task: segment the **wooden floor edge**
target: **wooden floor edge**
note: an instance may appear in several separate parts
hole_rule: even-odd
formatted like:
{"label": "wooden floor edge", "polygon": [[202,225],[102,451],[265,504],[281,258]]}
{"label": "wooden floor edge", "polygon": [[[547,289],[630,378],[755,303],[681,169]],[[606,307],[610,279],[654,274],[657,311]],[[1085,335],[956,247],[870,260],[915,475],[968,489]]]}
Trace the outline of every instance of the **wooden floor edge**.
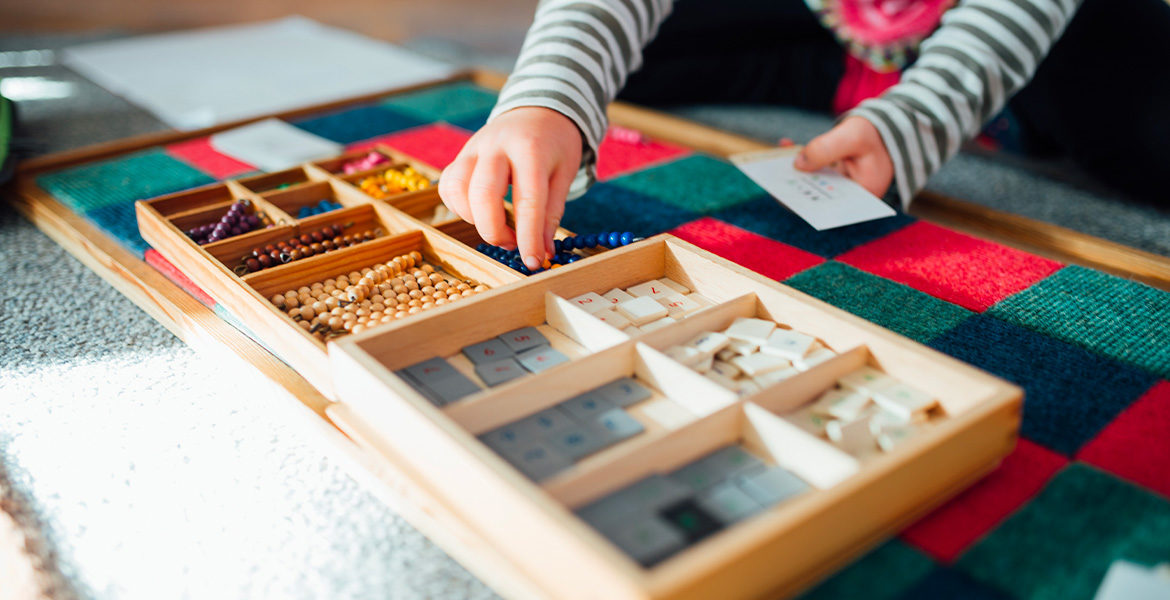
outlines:
{"label": "wooden floor edge", "polygon": [[1057,225],[930,192],[923,192],[917,196],[911,208],[910,214],[928,221],[1055,260],[1098,269],[1105,272],[1142,282],[1157,288],[1170,291],[1170,258],[1147,252]]}

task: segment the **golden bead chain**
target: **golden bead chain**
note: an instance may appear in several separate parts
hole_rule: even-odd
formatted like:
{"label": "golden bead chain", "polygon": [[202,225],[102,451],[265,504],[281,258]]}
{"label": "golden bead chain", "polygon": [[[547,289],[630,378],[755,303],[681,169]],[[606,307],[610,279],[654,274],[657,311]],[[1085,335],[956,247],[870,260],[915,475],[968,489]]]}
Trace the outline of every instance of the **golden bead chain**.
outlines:
{"label": "golden bead chain", "polygon": [[435,307],[458,301],[489,289],[486,285],[442,273],[423,261],[421,253],[413,251],[383,263],[272,296],[270,301],[296,321],[299,326],[322,341],[348,333],[359,333],[370,327],[404,318]]}

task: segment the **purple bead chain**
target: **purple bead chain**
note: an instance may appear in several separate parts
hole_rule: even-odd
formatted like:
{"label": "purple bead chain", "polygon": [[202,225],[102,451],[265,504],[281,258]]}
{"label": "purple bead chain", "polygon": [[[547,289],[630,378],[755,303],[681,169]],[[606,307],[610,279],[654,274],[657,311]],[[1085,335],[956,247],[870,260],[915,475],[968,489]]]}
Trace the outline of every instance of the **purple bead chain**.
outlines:
{"label": "purple bead chain", "polygon": [[215,223],[207,224],[188,230],[186,234],[200,245],[203,245],[246,233],[260,226],[261,220],[257,214],[248,214],[247,209],[251,207],[251,202],[245,199],[241,199],[232,204],[227,213]]}

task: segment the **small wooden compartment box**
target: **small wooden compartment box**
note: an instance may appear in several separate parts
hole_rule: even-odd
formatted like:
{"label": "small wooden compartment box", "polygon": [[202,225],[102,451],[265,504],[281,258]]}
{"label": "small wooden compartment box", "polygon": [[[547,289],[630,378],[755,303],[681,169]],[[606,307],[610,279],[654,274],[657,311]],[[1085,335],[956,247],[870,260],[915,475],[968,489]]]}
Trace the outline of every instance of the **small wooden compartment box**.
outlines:
{"label": "small wooden compartment box", "polygon": [[[494,546],[548,596],[562,598],[749,598],[798,592],[987,473],[1014,447],[1023,395],[1019,388],[667,235],[659,235],[429,314],[328,343],[335,384],[341,403],[328,413],[339,427],[376,454],[402,463],[441,503]],[[807,490],[648,565],[640,564],[579,517],[577,511],[643,478],[668,473],[728,444],[738,444],[768,466],[782,467],[809,484]],[[491,432],[626,376],[652,391],[625,411],[640,425],[638,434],[589,455],[548,477],[530,479],[484,441]],[[846,375],[868,365],[932,396],[938,402],[915,434],[890,450],[850,454],[796,424],[790,417]],[[741,317],[767,318],[814,337],[837,354],[794,375],[739,396],[670,358],[665,352],[705,331],[721,331]],[[523,327],[534,327],[569,361],[445,403],[435,403],[399,374],[404,368],[438,356],[471,379],[477,370],[460,352],[466,347]],[[603,293],[666,276],[708,300],[708,305],[663,328],[630,334],[602,322],[570,300],[590,292]]]}
{"label": "small wooden compartment box", "polygon": [[[521,275],[472,249],[482,241],[473,229],[445,222],[456,238],[422,220],[441,203],[434,187],[397,194],[378,201],[354,186],[358,178],[388,169],[409,166],[433,181],[439,171],[389,148],[380,146],[278,172],[247,177],[136,203],[140,232],[145,240],[213,298],[226,307],[257,338],[329,398],[334,392],[324,343],[301,328],[293,318],[270,301],[271,296],[365,268],[417,250],[428,263],[451,276],[482,283],[493,289],[524,279]],[[252,250],[336,225],[347,234],[371,233],[375,239],[252,272],[243,267]],[[271,226],[200,245],[187,235],[187,230],[216,222],[237,199],[251,203],[249,211],[262,215]],[[387,158],[373,169],[346,175],[338,172],[346,162],[364,157],[373,151]],[[315,206],[324,200],[341,207],[298,219],[302,208]]]}

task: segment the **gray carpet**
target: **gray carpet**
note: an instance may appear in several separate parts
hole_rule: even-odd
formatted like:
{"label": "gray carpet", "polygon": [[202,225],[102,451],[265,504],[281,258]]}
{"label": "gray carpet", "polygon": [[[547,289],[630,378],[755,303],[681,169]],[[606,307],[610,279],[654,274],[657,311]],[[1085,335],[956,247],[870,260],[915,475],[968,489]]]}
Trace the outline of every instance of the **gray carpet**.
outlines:
{"label": "gray carpet", "polygon": [[348,476],[325,455],[312,434],[282,418],[260,375],[243,363],[196,354],[4,204],[0,208],[0,340],[0,488],[11,488],[1,503],[23,527],[48,570],[52,599],[264,598],[490,598],[494,594]]}
{"label": "gray carpet", "polygon": [[[320,447],[313,434],[290,422],[267,394],[261,375],[239,361],[197,354],[4,204],[0,206],[0,382],[0,505],[19,524],[45,574],[44,592],[49,598],[110,600],[178,598],[249,599],[491,598],[493,593],[352,479]],[[0,77],[71,83],[70,97],[18,102],[26,127],[22,145],[37,154],[163,129],[157,121],[58,65],[0,68]],[[74,39],[25,37],[0,41],[0,65],[13,48],[49,48]]]}

